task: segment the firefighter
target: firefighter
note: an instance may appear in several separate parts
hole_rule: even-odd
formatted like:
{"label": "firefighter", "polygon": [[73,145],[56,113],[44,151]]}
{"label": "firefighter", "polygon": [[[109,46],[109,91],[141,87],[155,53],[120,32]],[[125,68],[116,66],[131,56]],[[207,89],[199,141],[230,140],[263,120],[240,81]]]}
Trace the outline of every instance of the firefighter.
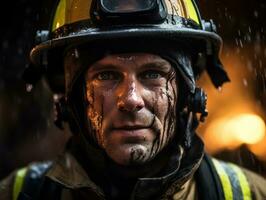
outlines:
{"label": "firefighter", "polygon": [[229,79],[219,59],[222,42],[212,21],[203,21],[193,0],[125,0],[59,0],[53,14],[49,31],[41,31],[37,33],[39,43],[32,50],[30,56],[32,64],[25,72],[25,79],[32,84],[42,77],[47,81],[55,97],[55,106],[57,114],[56,125],[61,128],[68,124],[73,135],[67,144],[65,152],[54,161],[32,164],[16,171],[0,183],[0,195],[2,200],[13,199],[25,200],[30,199],[182,199],[224,200],[235,199],[266,199],[266,181],[261,177],[247,170],[211,157],[204,152],[204,144],[195,132],[199,123],[207,117],[206,102],[206,93],[194,83],[205,69],[215,87],[219,87]]}

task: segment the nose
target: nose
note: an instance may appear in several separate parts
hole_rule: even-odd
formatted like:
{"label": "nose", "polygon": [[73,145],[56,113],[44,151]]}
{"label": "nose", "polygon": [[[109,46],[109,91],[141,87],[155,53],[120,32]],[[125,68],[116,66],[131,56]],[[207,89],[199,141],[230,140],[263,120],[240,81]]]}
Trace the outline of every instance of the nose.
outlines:
{"label": "nose", "polygon": [[125,80],[122,84],[119,91],[118,92],[118,99],[117,104],[118,110],[123,111],[132,112],[136,112],[140,110],[144,107],[144,101],[142,97],[140,85],[139,87],[135,80]]}

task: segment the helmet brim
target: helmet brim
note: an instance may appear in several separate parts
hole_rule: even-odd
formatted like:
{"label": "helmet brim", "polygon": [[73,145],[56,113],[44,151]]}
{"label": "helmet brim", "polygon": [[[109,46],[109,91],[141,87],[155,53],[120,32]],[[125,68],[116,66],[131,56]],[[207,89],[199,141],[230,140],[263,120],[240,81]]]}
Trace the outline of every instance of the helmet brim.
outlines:
{"label": "helmet brim", "polygon": [[178,29],[170,27],[160,26],[162,27],[147,27],[133,28],[131,27],[127,28],[123,27],[119,28],[107,28],[103,30],[99,28],[84,29],[77,32],[71,33],[65,36],[60,37],[46,41],[40,44],[33,48],[30,54],[30,58],[33,64],[39,65],[42,59],[41,55],[46,52],[46,53],[54,49],[58,49],[58,53],[66,48],[66,47],[75,45],[84,44],[94,43],[98,41],[106,41],[106,42],[114,40],[119,41],[133,41],[135,40],[144,42],[138,45],[145,45],[145,41],[150,41],[158,44],[162,41],[168,41],[167,44],[177,48],[177,47],[182,48],[179,43],[187,43],[196,44],[200,42],[204,46],[194,45],[190,48],[197,52],[197,48],[207,53],[219,55],[222,44],[222,40],[220,36],[214,32],[210,32],[201,30],[196,30],[189,28],[182,28]]}

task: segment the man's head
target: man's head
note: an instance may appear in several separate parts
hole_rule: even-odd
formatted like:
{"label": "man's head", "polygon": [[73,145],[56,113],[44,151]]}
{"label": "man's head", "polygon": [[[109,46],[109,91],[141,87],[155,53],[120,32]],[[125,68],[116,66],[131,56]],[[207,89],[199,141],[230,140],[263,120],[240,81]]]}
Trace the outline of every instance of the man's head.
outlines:
{"label": "man's head", "polygon": [[[178,130],[186,141],[184,146],[189,147],[193,130],[193,121],[197,112],[206,117],[206,100],[204,92],[196,87],[195,80],[203,70],[207,71],[214,85],[218,87],[229,80],[219,60],[219,56],[222,40],[216,33],[215,25],[211,21],[207,22],[201,19],[197,6],[193,0],[152,0],[146,1],[132,0],[128,1],[120,0],[113,1],[105,0],[83,0],[79,1],[65,0],[59,0],[51,21],[49,31],[38,32],[39,45],[32,49],[31,60],[34,65],[26,71],[26,78],[28,83],[34,83],[43,73],[54,94],[62,94],[62,105],[56,106],[60,114],[57,121],[60,127],[62,121],[68,121],[74,134],[86,135],[85,142],[90,145],[92,139],[116,162],[125,165],[143,163],[152,159],[166,146],[176,133],[176,120],[180,120],[178,116],[183,110],[187,111],[182,118],[182,130]],[[185,96],[184,106],[182,111],[177,103],[181,95]],[[184,83],[188,93],[184,93],[177,82],[178,73],[178,83]],[[80,95],[75,95],[77,90]]]}
{"label": "man's head", "polygon": [[92,126],[92,130],[90,132],[98,144],[107,154],[111,159],[118,163],[124,165],[133,164],[142,164],[154,158],[167,144],[173,137],[175,133],[176,117],[176,106],[178,95],[178,89],[176,72],[169,62],[157,55],[145,53],[132,53],[128,54],[124,54],[108,55],[94,63],[89,67],[86,73],[86,95],[88,103],[87,112],[88,119]]}

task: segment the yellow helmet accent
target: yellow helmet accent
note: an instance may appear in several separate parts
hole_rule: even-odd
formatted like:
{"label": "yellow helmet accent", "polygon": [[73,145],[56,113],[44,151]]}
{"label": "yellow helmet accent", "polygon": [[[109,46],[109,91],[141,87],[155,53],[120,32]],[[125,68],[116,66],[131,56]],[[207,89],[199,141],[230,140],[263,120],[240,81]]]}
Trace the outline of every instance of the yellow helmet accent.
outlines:
{"label": "yellow helmet accent", "polygon": [[[92,0],[60,0],[58,5],[53,19],[52,28],[52,32],[61,27],[67,24],[71,24],[72,23],[83,20],[89,20],[91,19],[90,14],[90,9],[92,2]],[[195,3],[191,0],[165,0],[164,2],[167,8],[167,13],[170,15],[174,15],[187,19],[193,20],[197,25],[201,25],[200,19]]]}
{"label": "yellow helmet accent", "polygon": [[200,24],[199,17],[197,13],[197,11],[193,1],[189,0],[185,0],[187,1],[184,1],[187,7],[188,15],[187,19],[188,18],[191,19],[197,23],[198,24]]}
{"label": "yellow helmet accent", "polygon": [[77,0],[79,1],[73,0],[60,0],[56,10],[52,26],[52,31],[56,30],[56,29],[68,24],[82,20],[90,19],[89,11],[90,9],[91,4],[91,0]]}
{"label": "yellow helmet accent", "polygon": [[199,26],[200,22],[199,17],[197,13],[197,10],[193,1],[191,0],[166,0],[165,2],[167,6],[168,12],[170,14],[172,14],[177,15],[186,19],[190,19],[197,23]]}
{"label": "yellow helmet accent", "polygon": [[53,21],[52,30],[54,30],[64,25],[65,23],[65,18],[66,4],[66,0],[61,0],[58,5],[54,18],[55,20]]}

